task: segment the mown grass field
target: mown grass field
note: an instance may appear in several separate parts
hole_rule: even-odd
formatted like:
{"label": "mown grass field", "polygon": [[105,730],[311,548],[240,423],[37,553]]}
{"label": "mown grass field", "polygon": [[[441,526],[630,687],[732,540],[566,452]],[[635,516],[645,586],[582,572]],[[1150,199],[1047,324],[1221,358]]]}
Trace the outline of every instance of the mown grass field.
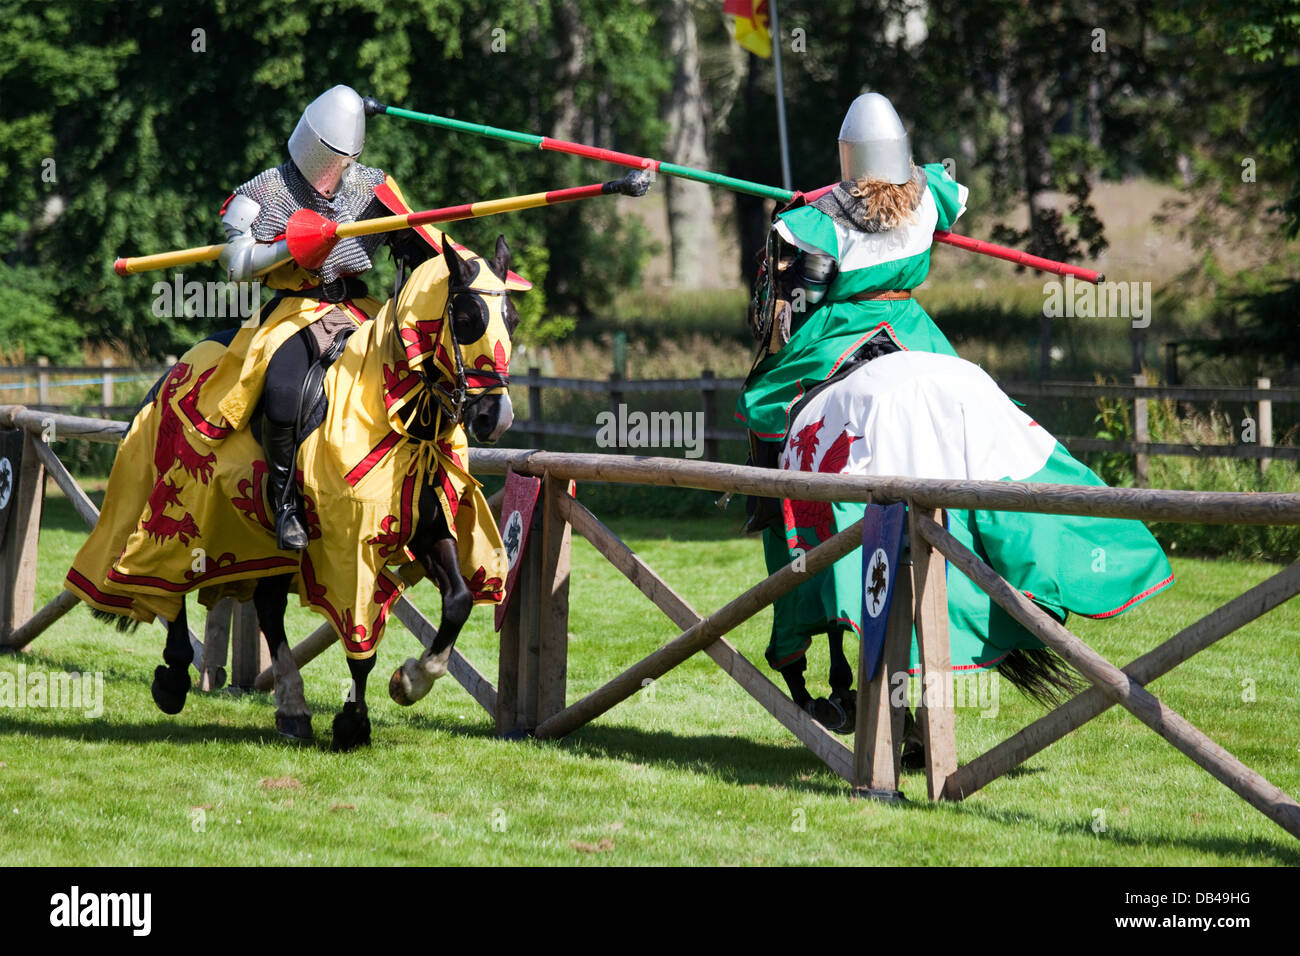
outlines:
{"label": "mown grass field", "polygon": [[[0,670],[103,671],[106,710],[98,720],[70,710],[0,710],[0,865],[407,864],[1297,865],[1300,845],[1124,712],[1114,709],[960,805],[927,805],[922,774],[907,773],[903,786],[913,802],[898,807],[849,800],[846,787],[701,655],[562,743],[499,742],[489,718],[449,679],[412,710],[400,709],[385,697],[386,675],[418,645],[398,622],[391,623],[371,685],[374,746],[345,756],[328,752],[329,722],[339,706],[348,671],[337,647],[304,671],[318,737],[316,745],[290,746],[273,733],[270,697],[192,693],[184,714],[170,719],[153,708],[148,685],[161,651],[162,631],[147,627],[123,638],[77,608],[20,657],[0,657]],[[1152,686],[1156,693],[1256,770],[1292,794],[1300,792],[1300,678],[1294,663],[1300,608],[1294,601],[1203,653]],[[575,535],[571,600],[570,700],[674,635],[671,625]],[[762,575],[760,548],[734,535],[735,518],[678,523],[628,518],[610,524],[700,610],[711,611]],[[1174,559],[1180,582],[1149,604],[1109,624],[1073,620],[1079,635],[1122,664],[1277,569],[1263,564]],[[52,598],[84,533],[65,501],[50,495],[43,532],[38,604]],[[958,754],[966,760],[1037,716],[1039,709],[1002,684],[996,717],[958,712]],[[477,608],[459,646],[490,678],[496,673],[490,611]],[[760,662],[769,618],[764,614],[731,637],[751,659]],[[414,591],[416,601],[436,622],[437,594],[427,583]],[[304,635],[319,619],[295,609],[290,632]],[[824,681],[825,648],[814,651],[815,685]],[[1243,681],[1254,681],[1254,702],[1243,701]]]}

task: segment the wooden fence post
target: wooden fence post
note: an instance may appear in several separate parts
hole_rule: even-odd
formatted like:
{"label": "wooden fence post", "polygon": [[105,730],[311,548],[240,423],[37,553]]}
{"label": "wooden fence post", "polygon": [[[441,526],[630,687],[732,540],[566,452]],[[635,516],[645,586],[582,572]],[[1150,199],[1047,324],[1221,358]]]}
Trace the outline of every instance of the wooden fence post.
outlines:
{"label": "wooden fence post", "polygon": [[269,651],[261,634],[254,605],[250,602],[238,602],[234,609],[231,642],[230,687],[242,691],[252,691],[259,672],[271,666]]}
{"label": "wooden fence post", "polygon": [[37,358],[38,371],[37,376],[37,384],[38,404],[43,406],[50,404],[49,388],[50,384],[49,375],[47,369],[49,365],[49,359],[43,355]]}
{"label": "wooden fence post", "polygon": [[[497,685],[496,732],[498,737],[511,735],[518,730],[517,716],[519,692],[519,652],[521,629],[520,599],[512,599],[507,609],[500,632]],[[521,567],[516,582],[516,588],[522,584],[525,567]],[[526,558],[522,553],[517,560],[522,561]]]}
{"label": "wooden fence post", "polygon": [[102,361],[102,366],[104,369],[101,390],[101,403],[106,410],[115,404],[114,379],[110,370],[114,365],[113,359],[105,357]]}
{"label": "wooden fence post", "polygon": [[855,729],[853,786],[855,795],[895,803],[904,798],[898,786],[899,780],[904,707],[893,707],[891,680],[901,679],[905,690],[911,645],[913,601],[910,569],[904,565],[898,569],[887,625],[882,659],[873,680],[864,681],[869,668],[866,659],[866,642],[859,642],[858,693]]}
{"label": "wooden fence post", "polygon": [[610,373],[609,378],[611,385],[609,394],[610,396],[610,408],[615,417],[615,422],[620,422],[619,407],[624,401],[624,392],[616,387],[616,384],[624,380],[622,376],[619,372],[615,371]]}
{"label": "wooden fence post", "polygon": [[540,369],[536,366],[530,366],[528,371],[527,384],[529,415],[529,427],[528,431],[534,447],[542,448],[543,438],[543,433],[540,427],[543,419],[542,391],[538,380],[540,376]]}
{"label": "wooden fence post", "polygon": [[541,491],[543,512],[542,522],[540,576],[537,596],[540,602],[537,675],[538,682],[537,719],[539,723],[562,711],[566,707],[571,526],[559,510],[559,497],[567,493],[568,482],[549,475],[544,478]]}
{"label": "wooden fence post", "polygon": [[[1273,446],[1272,413],[1272,403],[1270,399],[1261,398],[1258,403],[1258,442],[1261,448]],[[1262,390],[1270,390],[1271,382],[1268,377],[1257,378],[1256,387]],[[1271,461],[1270,458],[1261,457],[1258,461],[1259,470],[1261,474],[1265,473]]]}
{"label": "wooden fence post", "polygon": [[203,671],[200,676],[200,689],[204,691],[215,691],[224,686],[227,680],[226,664],[227,660],[233,615],[236,603],[233,598],[227,598],[218,602],[208,609],[205,626],[204,641]]}
{"label": "wooden fence post", "polygon": [[705,456],[707,460],[716,461],[720,459],[718,440],[709,436],[716,426],[716,395],[715,374],[712,369],[704,369],[701,374],[701,383],[702,425]]}
{"label": "wooden fence post", "polygon": [[[1150,443],[1148,398],[1134,396],[1134,440],[1139,443]],[[1135,477],[1135,486],[1142,488],[1148,487],[1149,479],[1149,455],[1144,452],[1136,452],[1134,457]],[[1147,376],[1143,373],[1133,374],[1133,385],[1141,387],[1148,385]]]}
{"label": "wooden fence post", "polygon": [[1039,320],[1039,381],[1048,381],[1052,378],[1051,362],[1052,323],[1045,310]]}
{"label": "wooden fence post", "polygon": [[[519,565],[514,590],[501,632],[498,681],[497,734],[502,735],[532,731],[539,724],[539,675],[542,656],[541,643],[542,617],[544,613],[542,577],[545,543],[546,479],[543,479],[541,506],[536,509],[523,553],[518,556]],[[565,635],[567,641],[567,619]]]}
{"label": "wooden fence post", "polygon": [[43,498],[45,470],[34,446],[40,439],[24,431],[22,460],[19,468],[11,470],[12,498],[3,548],[0,552],[0,646],[7,645],[15,628],[27,621],[34,614],[39,531]]}
{"label": "wooden fence post", "polygon": [[[955,733],[954,697],[949,695],[955,676],[952,672],[948,630],[948,608],[946,590],[946,560],[916,529],[913,517],[917,510],[909,505],[914,605],[913,616],[920,656],[922,693],[917,715],[924,745],[928,795],[930,800],[938,800],[942,796],[946,780],[957,768]],[[926,511],[926,516],[942,526],[942,511]]]}

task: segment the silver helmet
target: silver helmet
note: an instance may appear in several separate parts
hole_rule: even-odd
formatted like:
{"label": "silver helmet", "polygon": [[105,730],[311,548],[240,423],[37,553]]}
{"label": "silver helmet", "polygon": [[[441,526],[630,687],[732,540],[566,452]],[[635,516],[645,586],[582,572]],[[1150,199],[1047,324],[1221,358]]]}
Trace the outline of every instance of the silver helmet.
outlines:
{"label": "silver helmet", "polygon": [[839,133],[839,149],[842,179],[852,181],[864,177],[899,184],[907,183],[911,176],[911,153],[908,135],[890,101],[879,93],[872,92],[859,95],[849,107]]}
{"label": "silver helmet", "polygon": [[308,105],[288,141],[288,150],[293,163],[315,190],[327,199],[333,198],[345,170],[357,160],[365,143],[365,112],[362,99],[353,89],[345,85],[337,85],[324,93]]}

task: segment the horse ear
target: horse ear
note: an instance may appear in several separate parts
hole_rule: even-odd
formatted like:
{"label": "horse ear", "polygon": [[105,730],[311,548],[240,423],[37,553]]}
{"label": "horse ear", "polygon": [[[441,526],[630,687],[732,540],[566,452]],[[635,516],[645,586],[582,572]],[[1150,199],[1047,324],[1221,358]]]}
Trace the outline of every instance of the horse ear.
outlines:
{"label": "horse ear", "polygon": [[465,262],[456,251],[453,243],[450,238],[443,234],[443,254],[447,261],[452,285],[458,288],[466,288],[470,283],[471,279],[468,268]]}
{"label": "horse ear", "polygon": [[489,265],[493,272],[501,279],[505,281],[508,275],[511,252],[503,234],[499,235],[496,243],[495,254]]}

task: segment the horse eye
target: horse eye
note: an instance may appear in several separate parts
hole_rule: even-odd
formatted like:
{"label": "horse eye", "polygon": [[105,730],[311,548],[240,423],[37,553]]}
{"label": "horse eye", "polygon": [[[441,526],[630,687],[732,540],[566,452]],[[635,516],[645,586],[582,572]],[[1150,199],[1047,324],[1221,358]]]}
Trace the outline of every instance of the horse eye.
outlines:
{"label": "horse eye", "polygon": [[455,320],[458,340],[465,344],[475,342],[486,334],[489,318],[489,313],[486,305],[479,297],[463,294],[457,297]]}

